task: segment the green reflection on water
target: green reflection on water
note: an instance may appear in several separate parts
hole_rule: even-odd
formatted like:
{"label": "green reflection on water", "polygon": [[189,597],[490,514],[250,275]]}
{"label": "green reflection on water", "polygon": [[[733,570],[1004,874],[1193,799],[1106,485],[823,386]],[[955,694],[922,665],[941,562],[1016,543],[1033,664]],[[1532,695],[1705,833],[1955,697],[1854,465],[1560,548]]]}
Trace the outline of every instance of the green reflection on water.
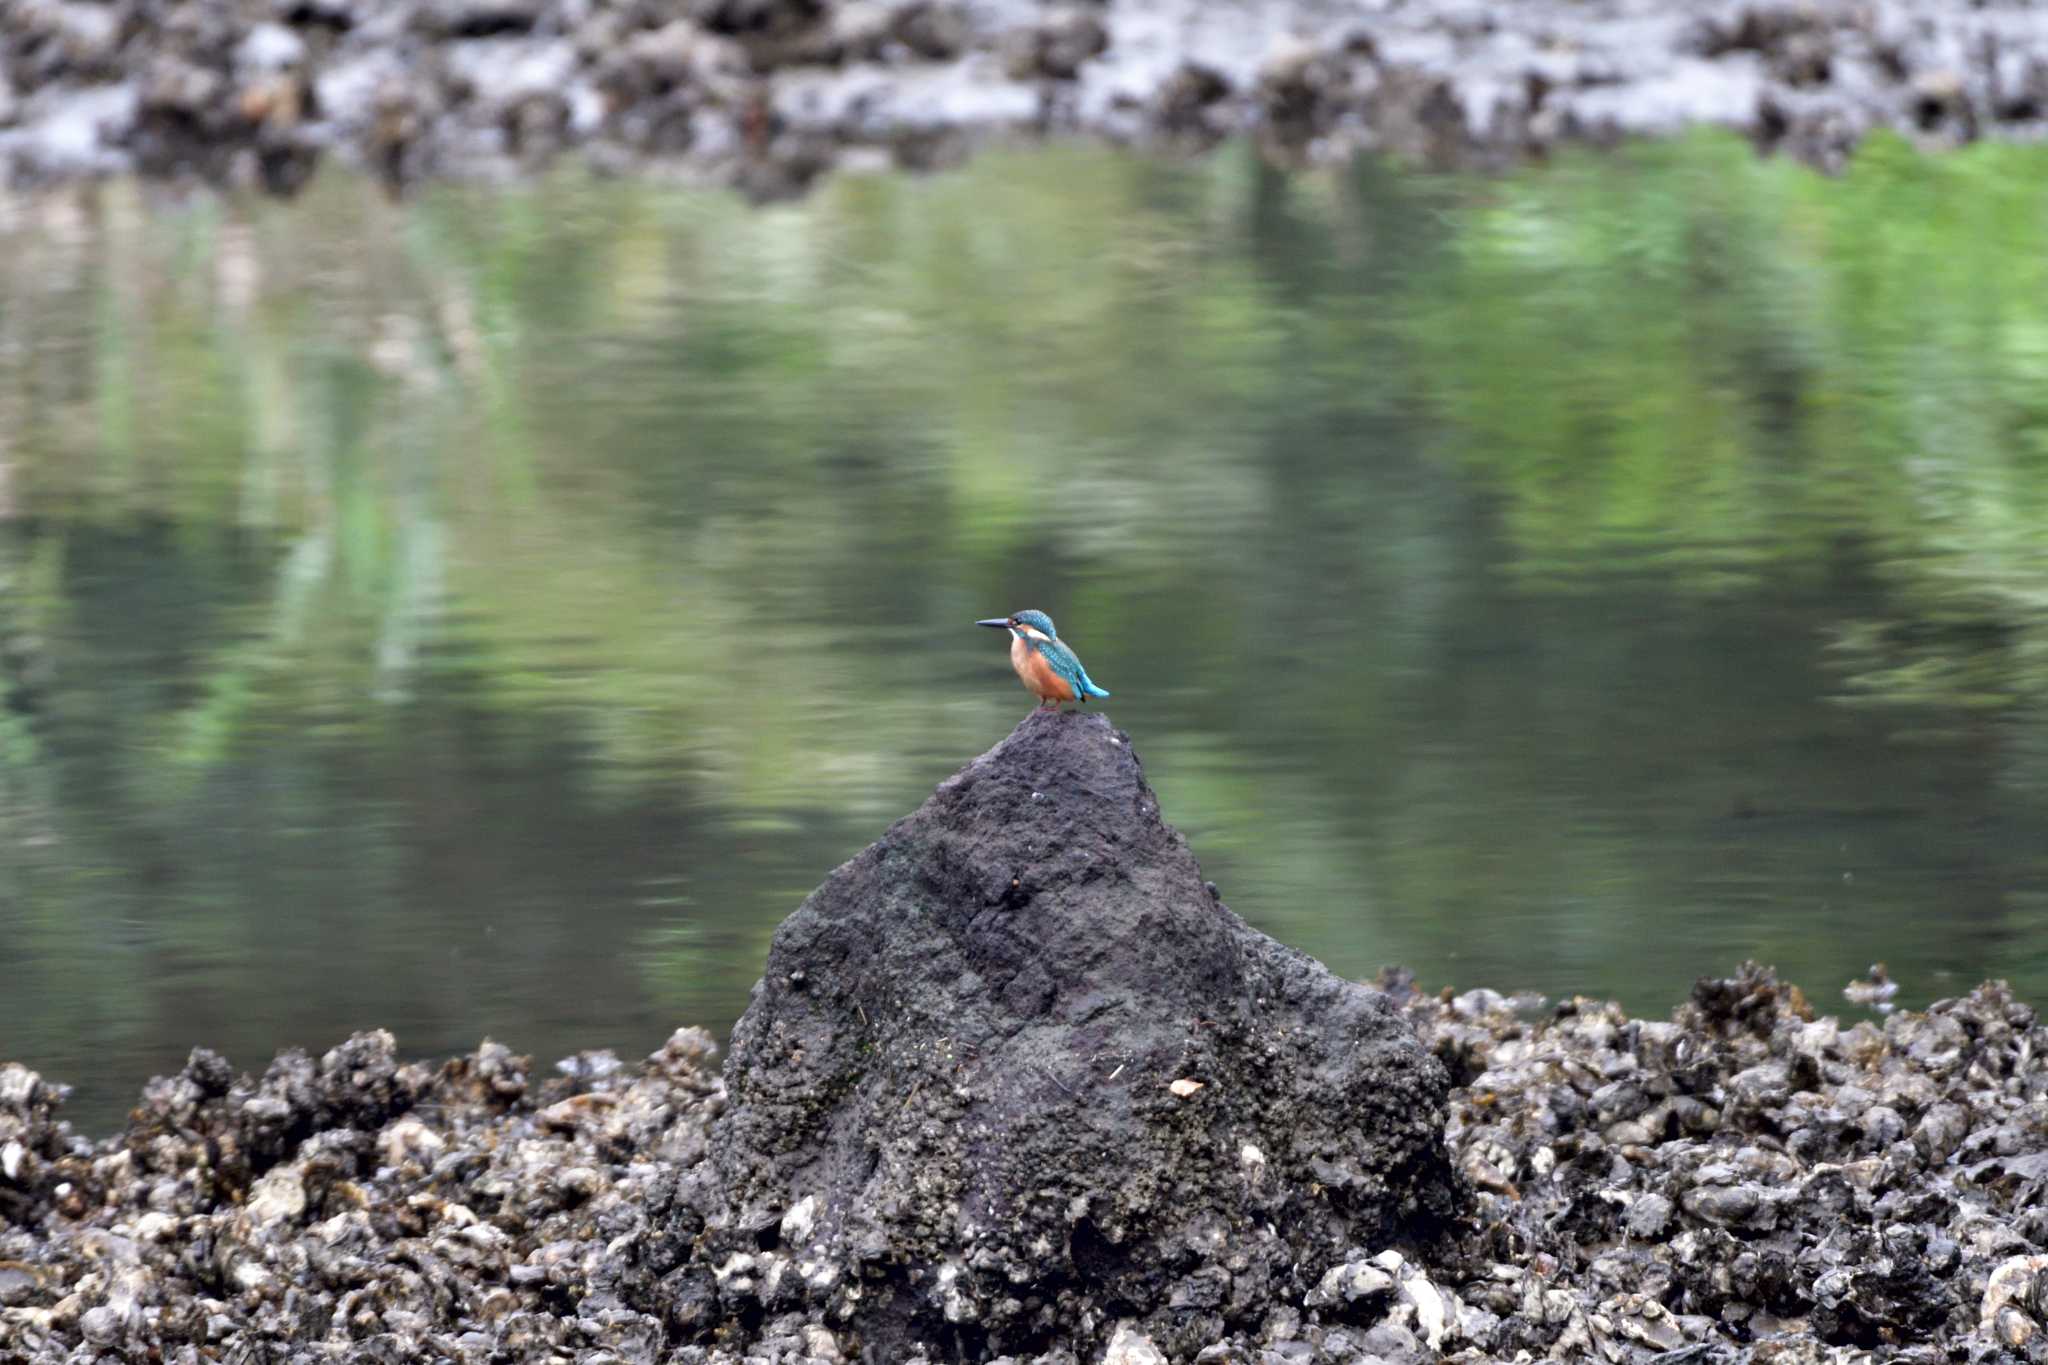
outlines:
{"label": "green reflection on water", "polygon": [[1174,817],[1240,912],[1355,975],[1398,960],[1431,980],[1601,993],[1662,1009],[1698,974],[1762,954],[1820,993],[1880,956],[1921,1000],[1993,972],[2047,986],[2044,693],[2048,153],[1996,146],[1930,161],[1882,140],[1836,182],[1707,137],[1480,182],[1356,169],[1284,179],[1240,151],[1177,167],[1074,148],[990,157],[936,179],[840,179],[803,205],[755,211],[721,195],[572,178],[514,191],[438,189],[405,206],[332,175],[299,203],[154,204],[130,187],[10,206],[0,273],[0,636],[18,707],[0,714],[0,962],[15,983],[0,1048],[86,1085],[85,1116],[106,1123],[140,1078],[206,1041],[253,1065],[275,1047],[384,1024],[422,1052],[462,1048],[487,1030],[524,1049],[649,1048],[676,1022],[730,1023],[777,921],[807,889],[1029,706],[976,618],[1027,604],[1051,610],[1106,686]]}

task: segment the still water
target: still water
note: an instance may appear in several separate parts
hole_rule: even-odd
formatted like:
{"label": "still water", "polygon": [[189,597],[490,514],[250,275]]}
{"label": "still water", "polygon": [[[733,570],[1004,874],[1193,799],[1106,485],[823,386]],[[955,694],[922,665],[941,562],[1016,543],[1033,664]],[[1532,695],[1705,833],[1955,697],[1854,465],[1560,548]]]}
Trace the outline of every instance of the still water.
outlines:
{"label": "still water", "polygon": [[1427,983],[1591,993],[1662,1012],[1700,975],[1763,957],[1822,1000],[1881,958],[1917,1004],[1995,974],[2048,999],[2048,153],[2008,146],[1927,161],[1883,141],[1834,181],[1709,137],[1478,181],[1370,166],[1286,178],[1239,151],[1172,166],[1079,149],[993,155],[935,179],[841,179],[801,205],[755,210],[714,192],[567,178],[524,189],[436,189],[402,205],[335,173],[295,204],[160,200],[129,186],[3,205],[0,247],[0,1052],[77,1085],[73,1117],[110,1129],[142,1081],[202,1042],[255,1069],[275,1050],[385,1025],[418,1055],[466,1049],[487,1033],[546,1062],[578,1047],[644,1053],[681,1022],[730,1027],[778,921],[822,877],[1030,707],[980,617],[1032,605],[1052,612],[1103,684],[1173,818],[1239,913],[1351,975],[1405,963]]}

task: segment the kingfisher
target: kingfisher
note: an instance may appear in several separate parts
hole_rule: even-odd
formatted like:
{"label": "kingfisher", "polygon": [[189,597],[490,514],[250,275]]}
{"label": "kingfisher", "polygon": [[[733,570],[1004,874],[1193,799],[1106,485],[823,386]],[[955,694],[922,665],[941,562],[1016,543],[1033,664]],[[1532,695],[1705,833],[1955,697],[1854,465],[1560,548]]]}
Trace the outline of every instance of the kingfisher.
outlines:
{"label": "kingfisher", "polygon": [[1109,697],[1111,693],[1093,683],[1075,652],[1058,638],[1054,622],[1044,611],[1023,610],[1003,618],[992,618],[975,622],[978,626],[1008,630],[1011,636],[1010,663],[1025,687],[1038,697],[1042,705],[1055,709],[1064,701],[1079,701],[1084,705],[1089,697]]}

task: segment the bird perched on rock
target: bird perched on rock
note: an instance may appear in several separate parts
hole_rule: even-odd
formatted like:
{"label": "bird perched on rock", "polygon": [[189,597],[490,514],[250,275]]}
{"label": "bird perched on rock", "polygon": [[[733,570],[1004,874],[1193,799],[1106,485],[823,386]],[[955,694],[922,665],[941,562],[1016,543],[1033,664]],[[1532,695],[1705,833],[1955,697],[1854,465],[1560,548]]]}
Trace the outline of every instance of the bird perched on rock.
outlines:
{"label": "bird perched on rock", "polygon": [[1023,610],[1006,617],[977,621],[979,626],[1009,630],[1011,637],[1010,663],[1024,685],[1040,699],[1041,704],[1056,709],[1061,702],[1078,700],[1084,704],[1089,697],[1107,697],[1112,694],[1093,683],[1075,652],[1058,638],[1053,620],[1041,610]]}

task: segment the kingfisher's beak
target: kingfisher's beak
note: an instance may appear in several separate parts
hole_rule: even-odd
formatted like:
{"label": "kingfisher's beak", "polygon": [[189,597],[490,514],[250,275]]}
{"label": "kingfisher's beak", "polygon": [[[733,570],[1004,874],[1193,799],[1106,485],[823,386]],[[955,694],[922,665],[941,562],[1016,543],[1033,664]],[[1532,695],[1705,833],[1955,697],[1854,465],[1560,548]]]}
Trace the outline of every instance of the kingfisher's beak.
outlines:
{"label": "kingfisher's beak", "polygon": [[1011,626],[1008,618],[993,618],[978,621],[974,623],[978,626],[1003,629],[1007,629]]}

